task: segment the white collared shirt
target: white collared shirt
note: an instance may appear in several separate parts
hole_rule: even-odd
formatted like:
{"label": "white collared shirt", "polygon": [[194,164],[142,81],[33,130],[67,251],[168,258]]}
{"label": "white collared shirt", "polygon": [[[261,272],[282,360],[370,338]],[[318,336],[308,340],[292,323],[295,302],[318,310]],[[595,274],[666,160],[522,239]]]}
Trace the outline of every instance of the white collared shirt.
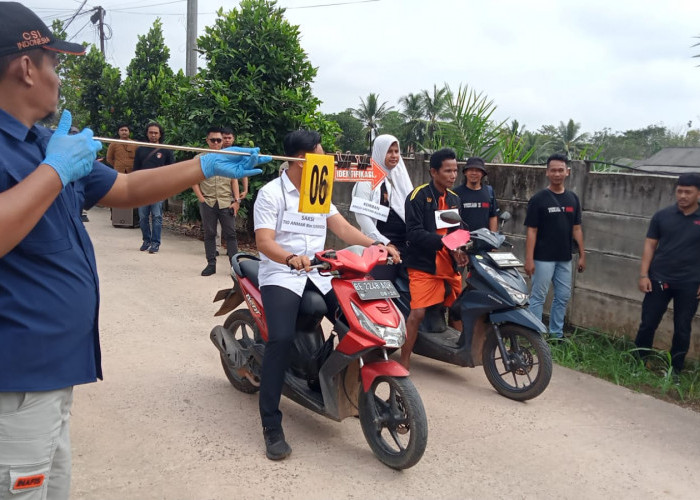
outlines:
{"label": "white collared shirt", "polygon": [[[313,235],[282,230],[282,219],[285,212],[297,214],[300,198],[300,192],[294,187],[285,170],[280,177],[269,182],[259,190],[254,206],[254,229],[271,229],[275,231],[275,241],[290,254],[305,255],[312,259],[314,254],[324,249],[326,236],[325,225],[328,217],[338,214],[337,208],[331,203],[329,214],[315,214],[319,221],[323,222],[324,228],[323,235]],[[299,273],[290,269],[287,265],[272,261],[260,251],[261,261],[258,276],[259,286],[272,285],[284,287],[301,296],[306,285],[307,277],[312,280],[321,293],[326,294],[331,290],[331,277],[319,275],[316,269],[308,273]]]}

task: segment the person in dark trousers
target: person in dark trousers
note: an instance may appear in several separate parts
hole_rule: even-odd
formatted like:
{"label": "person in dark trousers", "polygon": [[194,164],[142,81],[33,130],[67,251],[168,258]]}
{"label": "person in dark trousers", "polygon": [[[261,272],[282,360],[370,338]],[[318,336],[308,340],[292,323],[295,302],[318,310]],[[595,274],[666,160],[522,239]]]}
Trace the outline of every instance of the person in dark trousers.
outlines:
{"label": "person in dark trousers", "polygon": [[[139,251],[147,251],[151,254],[158,253],[161,242],[162,222],[162,208],[163,204],[162,200],[138,208],[139,220],[143,242]],[[156,147],[140,146],[135,153],[133,171],[152,169],[175,163],[174,157],[171,150]],[[156,122],[150,122],[147,126],[147,138],[150,143],[159,144],[163,138],[163,127]]]}
{"label": "person in dark trousers", "polygon": [[[200,274],[204,276],[209,276],[216,273],[216,260],[217,252],[216,247],[217,223],[221,223],[223,237],[226,243],[229,261],[238,251],[235,227],[235,217],[240,206],[238,191],[238,183],[227,177],[215,176],[191,186],[200,203],[199,207],[204,235],[205,256],[207,260],[207,265]],[[213,127],[208,130],[206,139],[209,149],[218,150],[222,148],[222,133],[220,128]]]}
{"label": "person in dark trousers", "polygon": [[463,218],[471,231],[483,228],[487,228],[494,232],[498,230],[498,208],[492,186],[482,184],[482,182],[487,173],[484,160],[479,157],[469,157],[463,170],[465,180],[464,184],[457,187],[454,192],[461,198]]}
{"label": "person in dark trousers", "polygon": [[[467,265],[467,255],[460,250],[451,251],[442,244],[442,237],[452,231],[459,228],[459,224],[446,224],[440,218],[440,213],[448,211],[460,214],[460,199],[451,189],[458,175],[456,155],[452,149],[446,148],[437,151],[430,157],[430,173],[432,181],[416,188],[405,200],[405,210],[407,233],[407,246],[404,255],[405,266],[408,270],[411,300],[410,304],[411,310],[406,321],[406,341],[402,347],[400,361],[402,365],[408,369],[410,364],[410,357],[417,338],[419,326],[425,316],[427,307],[442,303],[448,307],[452,305],[461,291],[461,276],[456,267]],[[461,321],[450,317],[450,325],[461,331]]]}
{"label": "person in dark trousers", "polygon": [[72,114],[64,110],[55,133],[37,123],[56,113],[59,100],[58,53],[84,54],[84,46],[56,39],[40,17],[18,2],[0,2],[0,411],[0,499],[41,498],[60,500],[69,499],[71,470],[70,417],[74,386],[102,379],[99,333],[99,281],[93,246],[84,225],[80,221],[81,209],[99,203],[108,207],[130,207],[149,204],[179,192],[211,175],[243,176],[257,173],[257,149],[249,157],[214,154],[160,168],[122,174],[95,160],[102,146],[88,129],[71,136]]}
{"label": "person in dark trousers", "polygon": [[[331,276],[319,274],[317,269],[310,269],[310,260],[315,253],[323,250],[328,229],[348,244],[370,246],[374,241],[353,226],[340,214],[331,202],[329,214],[302,214],[298,211],[303,170],[306,164],[303,159],[307,153],[323,154],[320,134],[314,131],[298,130],[286,135],[283,142],[286,157],[298,157],[301,161],[290,161],[288,169],[260,189],[254,205],[254,222],[256,243],[261,258],[258,277],[262,302],[265,309],[269,338],[265,348],[261,371],[259,406],[267,459],[278,460],[286,458],[292,451],[286,440],[282,426],[282,413],[279,408],[285,373],[291,362],[290,354],[295,334],[296,320],[304,289],[314,288],[322,294],[328,308],[327,318],[333,322],[338,303],[331,286]],[[392,247],[386,247],[394,262],[400,262],[399,253]],[[305,273],[292,273],[289,269],[305,270]],[[311,221],[307,227],[302,220]]]}
{"label": "person in dark trousers", "polygon": [[671,348],[671,364],[675,378],[682,371],[690,343],[692,319],[697,310],[700,296],[700,174],[690,173],[679,176],[675,191],[676,203],[655,213],[651,219],[644,244],[638,286],[645,295],[642,304],[641,322],[635,341],[642,357],[646,357],[653,344],[655,332],[672,299],[674,331]]}
{"label": "person in dark trousers", "polygon": [[532,286],[529,309],[538,319],[542,319],[543,307],[551,282],[554,287],[554,296],[550,311],[549,330],[550,335],[557,338],[562,338],[566,310],[571,293],[573,242],[577,244],[579,255],[577,265],[578,272],[585,271],[585,258],[583,236],[581,224],[581,206],[577,195],[565,188],[565,179],[570,174],[566,155],[554,154],[547,159],[546,175],[549,181],[548,187],[538,192],[529,200],[525,222],[527,227],[525,269],[526,274],[532,277]]}

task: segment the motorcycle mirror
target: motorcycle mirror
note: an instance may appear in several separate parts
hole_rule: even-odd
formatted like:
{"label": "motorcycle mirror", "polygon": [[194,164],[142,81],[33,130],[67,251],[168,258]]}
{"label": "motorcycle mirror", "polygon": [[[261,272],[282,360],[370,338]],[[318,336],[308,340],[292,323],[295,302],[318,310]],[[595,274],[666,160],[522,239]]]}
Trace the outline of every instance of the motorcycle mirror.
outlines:
{"label": "motorcycle mirror", "polygon": [[511,213],[507,211],[503,211],[499,216],[500,219],[504,222],[505,222],[511,219],[512,217]]}
{"label": "motorcycle mirror", "polygon": [[440,219],[444,222],[451,224],[458,224],[462,223],[462,221],[461,217],[457,214],[453,212],[444,212],[440,214]]}

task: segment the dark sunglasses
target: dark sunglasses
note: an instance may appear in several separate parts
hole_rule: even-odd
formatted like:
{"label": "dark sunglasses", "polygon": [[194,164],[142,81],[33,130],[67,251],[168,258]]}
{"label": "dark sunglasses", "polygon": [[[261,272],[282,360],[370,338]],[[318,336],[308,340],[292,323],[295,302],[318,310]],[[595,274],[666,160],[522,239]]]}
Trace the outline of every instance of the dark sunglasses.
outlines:
{"label": "dark sunglasses", "polygon": [[222,139],[220,138],[210,138],[206,140],[213,143],[221,143],[222,141]]}

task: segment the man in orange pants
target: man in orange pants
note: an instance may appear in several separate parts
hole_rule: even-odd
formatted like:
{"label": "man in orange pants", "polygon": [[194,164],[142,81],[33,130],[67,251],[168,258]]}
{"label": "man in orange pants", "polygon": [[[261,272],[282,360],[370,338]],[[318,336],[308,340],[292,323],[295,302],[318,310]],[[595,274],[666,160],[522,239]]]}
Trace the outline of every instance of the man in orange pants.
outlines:
{"label": "man in orange pants", "polygon": [[[406,200],[405,205],[407,232],[407,247],[403,260],[408,269],[411,300],[411,310],[406,323],[407,338],[402,348],[400,362],[408,369],[412,350],[416,340],[419,326],[425,315],[427,307],[441,303],[450,307],[461,291],[461,278],[456,266],[465,266],[467,262],[467,255],[459,250],[451,251],[442,244],[442,237],[460,226],[444,223],[440,218],[440,214],[446,211],[455,211],[459,214],[461,205],[459,196],[450,190],[457,177],[458,169],[455,151],[445,148],[434,153],[430,160],[430,172],[432,179],[430,183],[417,187]],[[452,321],[450,325],[461,330],[460,321]]]}

